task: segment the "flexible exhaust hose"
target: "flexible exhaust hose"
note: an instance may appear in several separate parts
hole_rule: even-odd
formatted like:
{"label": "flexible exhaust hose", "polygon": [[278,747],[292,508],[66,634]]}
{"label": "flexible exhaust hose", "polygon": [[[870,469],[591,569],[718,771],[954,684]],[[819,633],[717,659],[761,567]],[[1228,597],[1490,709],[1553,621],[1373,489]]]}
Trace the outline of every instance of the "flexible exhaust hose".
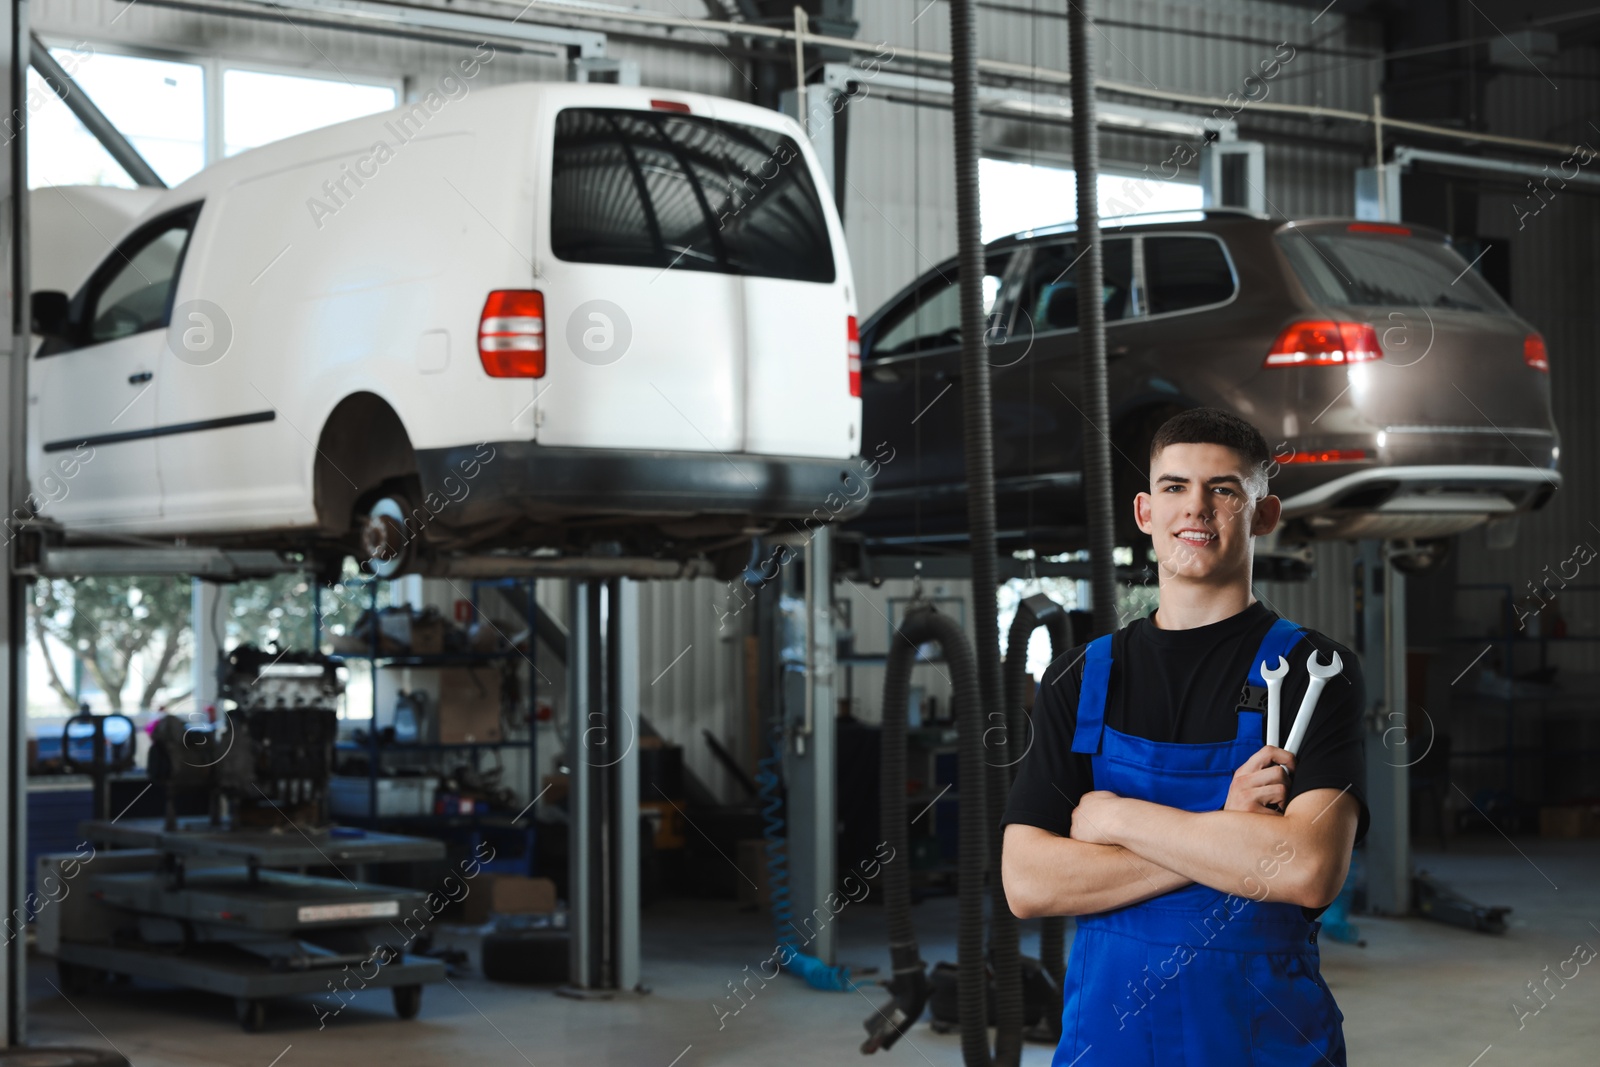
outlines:
{"label": "flexible exhaust hose", "polygon": [[1083,458],[1085,515],[1091,559],[1092,603],[1096,635],[1116,630],[1114,561],[1112,555],[1115,538],[1110,443],[1110,417],[1105,340],[1101,235],[1098,212],[1098,150],[1092,40],[1089,27],[1091,0],[1068,4],[1069,54],[1072,110],[1072,158],[1076,176],[1078,264],[1077,274],[1080,377],[1083,420],[1080,449]]}
{"label": "flexible exhaust hose", "polygon": [[[1025,720],[1026,690],[1031,680],[1027,671],[1027,647],[1033,631],[1040,625],[1045,626],[1050,637],[1052,663],[1085,641],[1092,621],[1086,612],[1067,612],[1047,595],[1040,593],[1024,599],[1019,606],[1009,631],[1005,667],[1007,720],[1006,736],[1025,747],[1021,753],[1013,749],[1006,760],[1005,777],[1007,788],[1034,735]],[[1054,981],[1056,990],[1060,991],[1065,976],[1065,917],[1044,917],[1040,923],[1040,964]],[[1059,1033],[1061,1003],[1057,1002],[1042,1021],[1048,1032]],[[993,863],[998,870],[999,858],[996,854]]]}
{"label": "flexible exhaust hose", "polygon": [[[958,243],[963,423],[977,670],[965,711],[958,713],[960,743],[960,913],[958,993],[963,1059],[967,1067],[1013,1066],[1020,1062],[1023,1009],[1016,922],[1006,905],[998,868],[988,866],[988,829],[998,827],[1003,797],[985,804],[986,769],[981,720],[986,709],[1004,709],[998,642],[996,531],[991,393],[981,286],[986,272],[979,194],[978,50],[974,0],[950,0],[952,106]],[[991,961],[996,977],[996,1042],[993,1062],[989,1050],[981,891],[986,873],[991,876]],[[1003,763],[1004,737],[995,756]]]}
{"label": "flexible exhaust hose", "polygon": [[[911,607],[892,641],[887,660],[881,743],[880,808],[884,836],[898,857],[909,854],[909,825],[906,794],[906,750],[909,685],[917,648],[930,640],[938,643],[950,672],[959,741],[959,775],[962,785],[959,823],[958,994],[964,1062],[971,1067],[991,1067],[987,1033],[987,968],[984,956],[983,898],[989,857],[989,827],[993,821],[986,802],[984,744],[977,671],[973,649],[956,621],[927,604]],[[889,1047],[919,1018],[931,992],[912,923],[909,863],[888,863],[883,868],[883,885],[893,971],[890,988],[895,1000],[864,1023],[869,1034],[863,1053]],[[994,871],[994,968],[997,980],[997,1046],[1007,1047],[1006,1025],[1011,1027],[1009,1042],[1020,1060],[1022,1011],[1020,970],[1015,920],[1005,908],[996,867]],[[1014,988],[1007,1011],[1004,979],[1009,973]],[[1009,959],[1002,950],[1002,928],[1009,928]]]}

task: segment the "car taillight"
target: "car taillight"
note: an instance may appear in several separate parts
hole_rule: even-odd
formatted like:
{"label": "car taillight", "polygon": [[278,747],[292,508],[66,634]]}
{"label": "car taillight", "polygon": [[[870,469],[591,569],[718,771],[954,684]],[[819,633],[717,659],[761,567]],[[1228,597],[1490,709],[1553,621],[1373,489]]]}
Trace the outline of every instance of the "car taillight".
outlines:
{"label": "car taillight", "polygon": [[857,318],[853,315],[847,317],[847,355],[848,379],[850,396],[858,398],[861,396],[861,367],[859,334]]}
{"label": "car taillight", "polygon": [[1383,234],[1397,236],[1410,236],[1412,233],[1411,229],[1403,226],[1377,223],[1357,222],[1347,226],[1347,232]]}
{"label": "car taillight", "polygon": [[1279,464],[1326,462],[1349,462],[1365,460],[1367,456],[1366,450],[1356,449],[1328,449],[1313,451],[1297,451],[1286,457],[1275,457]]}
{"label": "car taillight", "polygon": [[544,309],[542,292],[534,290],[498,290],[490,293],[481,314],[478,338],[478,348],[482,365],[490,377],[543,377],[545,372]]}
{"label": "car taillight", "polygon": [[1287,326],[1274,342],[1264,363],[1266,367],[1337,365],[1381,359],[1383,354],[1373,325],[1362,323],[1326,321],[1300,321]]}
{"label": "car taillight", "polygon": [[1535,369],[1548,373],[1549,369],[1548,357],[1545,342],[1541,334],[1534,332],[1526,336],[1523,343],[1523,357],[1525,364]]}
{"label": "car taillight", "polygon": [[683,113],[691,113],[691,109],[688,104],[677,101],[662,99],[652,99],[649,104],[653,109],[673,111]]}

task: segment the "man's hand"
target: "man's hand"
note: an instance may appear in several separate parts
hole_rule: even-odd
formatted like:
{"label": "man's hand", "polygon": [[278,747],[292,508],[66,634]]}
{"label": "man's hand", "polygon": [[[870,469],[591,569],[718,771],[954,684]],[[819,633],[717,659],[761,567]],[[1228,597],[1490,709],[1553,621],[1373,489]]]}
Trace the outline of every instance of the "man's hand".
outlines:
{"label": "man's hand", "polygon": [[1072,813],[1070,838],[1092,844],[1117,844],[1111,833],[1116,811],[1116,806],[1122,799],[1117,794],[1103,790],[1095,790],[1084,793]]}
{"label": "man's hand", "polygon": [[1283,749],[1273,746],[1263,746],[1235,772],[1222,810],[1244,812],[1282,814],[1296,757]]}

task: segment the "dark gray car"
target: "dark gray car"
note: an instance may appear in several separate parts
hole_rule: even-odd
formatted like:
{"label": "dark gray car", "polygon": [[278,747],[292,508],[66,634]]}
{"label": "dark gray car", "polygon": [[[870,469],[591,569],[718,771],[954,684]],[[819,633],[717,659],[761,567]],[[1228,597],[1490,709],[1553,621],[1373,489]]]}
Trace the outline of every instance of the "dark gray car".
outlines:
{"label": "dark gray car", "polygon": [[[1259,428],[1278,459],[1271,490],[1284,501],[1283,543],[1356,538],[1439,539],[1492,519],[1541,508],[1560,485],[1558,435],[1551,415],[1548,361],[1542,337],[1502,300],[1441,233],[1417,226],[1340,219],[1281,222],[1239,212],[1208,212],[1107,221],[1103,229],[1104,290],[1112,439],[1118,543],[1135,543],[1131,497],[1147,486],[1149,441],[1162,421],[1188,406],[1216,406],[1235,412]],[[994,421],[998,524],[1003,545],[1059,551],[1085,547],[1075,232],[1071,225],[1013,235],[989,244],[984,290]],[[849,526],[880,543],[963,541],[966,527],[957,264],[952,259],[915,281],[866,321],[861,330],[865,441],[890,441],[898,454],[874,485],[867,512]]]}

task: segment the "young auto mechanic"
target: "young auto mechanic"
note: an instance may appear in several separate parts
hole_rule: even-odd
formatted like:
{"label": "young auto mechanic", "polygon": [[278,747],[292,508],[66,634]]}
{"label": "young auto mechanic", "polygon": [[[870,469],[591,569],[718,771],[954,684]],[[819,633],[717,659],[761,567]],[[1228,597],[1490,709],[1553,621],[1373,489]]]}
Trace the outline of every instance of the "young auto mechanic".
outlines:
{"label": "young auto mechanic", "polygon": [[[1062,1035],[1054,1065],[1346,1064],[1341,1013],[1320,974],[1317,918],[1342,889],[1353,846],[1368,828],[1361,721],[1365,695],[1359,660],[1347,647],[1282,618],[1255,599],[1251,585],[1254,539],[1277,526],[1282,502],[1268,493],[1270,454],[1258,430],[1228,412],[1200,407],[1163,423],[1152,443],[1150,490],[1134,498],[1138,527],[1152,537],[1159,569],[1159,609],[1056,660],[1045,672],[1033,714],[1034,740],[1019,768],[1004,818],[1002,878],[1010,907],[1018,917],[1078,916],[1065,979]],[[1268,704],[1278,708],[1282,735],[1268,742]],[[1309,667],[1327,678],[1313,687]]]}

